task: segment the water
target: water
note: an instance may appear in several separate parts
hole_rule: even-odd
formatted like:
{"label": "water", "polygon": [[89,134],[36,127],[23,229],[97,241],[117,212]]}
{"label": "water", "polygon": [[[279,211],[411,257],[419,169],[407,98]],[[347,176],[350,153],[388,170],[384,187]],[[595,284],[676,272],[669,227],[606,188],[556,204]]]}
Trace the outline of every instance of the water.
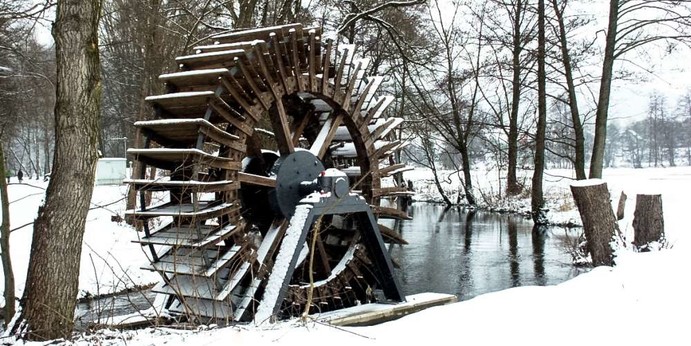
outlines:
{"label": "water", "polygon": [[574,237],[578,232],[557,228],[550,228],[533,231],[533,223],[520,216],[485,212],[468,213],[456,207],[445,212],[443,206],[415,203],[410,210],[413,220],[401,222],[401,234],[408,241],[408,245],[396,245],[390,248],[391,255],[401,266],[396,272],[405,295],[426,292],[454,294],[461,300],[466,300],[481,294],[519,286],[536,285],[540,286],[558,284],[576,276],[582,271],[571,264],[571,257],[564,244],[565,234]]}
{"label": "water", "polygon": [[[559,228],[549,228],[534,232],[531,221],[515,215],[482,212],[468,213],[456,207],[445,212],[441,205],[415,203],[410,210],[413,220],[400,222],[400,234],[408,241],[408,245],[395,245],[389,248],[391,255],[402,268],[395,270],[405,295],[426,292],[454,294],[461,300],[466,300],[481,294],[519,286],[538,285],[542,286],[561,283],[579,274],[583,269],[575,268],[571,263],[571,256],[564,245],[565,234],[575,238],[578,232]],[[88,303],[80,303],[77,309],[78,327],[85,328],[88,322],[104,321],[108,317],[130,314],[149,307],[155,296],[148,290],[143,293],[135,292],[97,299]]]}

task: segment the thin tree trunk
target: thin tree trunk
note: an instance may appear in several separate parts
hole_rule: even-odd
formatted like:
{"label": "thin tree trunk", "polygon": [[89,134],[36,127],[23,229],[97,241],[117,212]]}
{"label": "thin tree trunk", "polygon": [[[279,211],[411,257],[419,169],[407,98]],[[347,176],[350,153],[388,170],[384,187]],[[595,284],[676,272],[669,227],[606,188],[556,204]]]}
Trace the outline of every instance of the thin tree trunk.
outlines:
{"label": "thin tree trunk", "polygon": [[602,178],[603,165],[607,128],[608,112],[610,97],[613,68],[615,57],[615,52],[619,7],[619,0],[610,0],[609,22],[608,27],[603,65],[598,102],[596,113],[595,130],[593,148],[590,167],[589,178]]}
{"label": "thin tree trunk", "polygon": [[545,59],[545,5],[544,0],[538,0],[538,85],[538,114],[535,150],[534,159],[534,171],[532,181],[531,206],[533,220],[535,224],[546,224],[547,220],[544,214],[543,178],[545,163],[545,140],[546,118],[547,107],[546,102],[546,82]]}
{"label": "thin tree trunk", "polygon": [[573,77],[572,66],[568,46],[567,35],[564,22],[563,11],[558,8],[557,0],[552,0],[552,5],[558,21],[560,47],[562,55],[562,59],[567,86],[569,104],[574,132],[574,147],[575,153],[574,168],[577,180],[581,180],[586,179],[585,166],[585,139],[578,106],[578,101],[576,93],[576,89]]}
{"label": "thin tree trunk", "polygon": [[571,185],[571,190],[582,220],[584,230],[587,242],[587,248],[592,260],[593,266],[608,265],[614,265],[614,252],[611,244],[619,230],[614,213],[611,207],[610,200],[610,195],[606,183],[598,179],[590,179],[576,182]]}
{"label": "thin tree trunk", "polygon": [[53,29],[56,49],[57,79],[55,113],[56,143],[53,174],[47,189],[45,206],[39,208],[38,216],[34,224],[33,239],[25,293],[23,315],[26,323],[19,324],[17,332],[33,340],[69,339],[72,335],[79,278],[80,260],[87,213],[92,196],[98,152],[101,85],[98,45],[98,26],[101,4],[98,0],[61,0],[57,2],[56,19]]}
{"label": "thin tree trunk", "polygon": [[521,38],[521,23],[523,11],[523,0],[516,1],[516,13],[513,25],[512,66],[512,100],[511,111],[509,117],[508,150],[508,158],[507,187],[506,191],[507,195],[516,195],[520,193],[523,188],[518,184],[517,175],[518,147],[518,122],[520,98],[521,87],[520,86],[520,79],[521,69],[520,56],[523,48],[523,44]]}
{"label": "thin tree trunk", "polygon": [[2,224],[0,230],[0,247],[4,279],[4,298],[5,300],[4,315],[5,326],[15,313],[15,282],[10,252],[10,221],[9,200],[7,186],[5,161],[3,144],[0,140],[0,175],[3,179],[0,183],[0,197],[2,200]]}

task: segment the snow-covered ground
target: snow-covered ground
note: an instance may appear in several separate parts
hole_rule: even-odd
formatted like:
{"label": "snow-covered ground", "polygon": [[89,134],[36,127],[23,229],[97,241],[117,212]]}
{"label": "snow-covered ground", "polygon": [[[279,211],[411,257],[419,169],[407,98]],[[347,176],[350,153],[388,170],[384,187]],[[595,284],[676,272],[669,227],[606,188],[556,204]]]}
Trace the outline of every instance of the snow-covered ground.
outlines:
{"label": "snow-covered ground", "polygon": [[[156,345],[225,345],[304,344],[327,343],[331,345],[428,343],[486,345],[502,344],[563,345],[602,344],[629,345],[657,344],[664,345],[691,345],[691,330],[687,326],[691,312],[691,272],[686,266],[691,260],[689,232],[685,216],[689,209],[688,198],[691,194],[691,167],[626,169],[607,169],[604,174],[615,204],[621,191],[628,195],[626,216],[619,224],[630,238],[636,193],[662,193],[666,236],[673,248],[657,252],[634,253],[630,248],[619,250],[616,267],[600,267],[559,285],[544,287],[521,287],[483,295],[470,300],[430,309],[390,322],[375,326],[337,328],[313,322],[288,321],[270,325],[220,328],[206,327],[191,331],[156,328],[123,332],[105,331],[79,337],[75,342],[79,344]],[[149,261],[140,246],[131,242],[138,237],[138,233],[126,225],[111,221],[111,215],[123,214],[125,187],[99,186],[95,190],[86,230],[82,259],[82,273],[79,286],[82,293],[97,294],[120,291],[129,287],[157,282],[159,275],[138,269]],[[545,193],[549,199],[550,220],[557,223],[580,222],[569,192],[571,172],[551,169],[545,179]],[[28,181],[28,185],[10,184],[11,228],[32,222],[43,197],[45,182]],[[30,225],[12,232],[11,242],[18,296],[22,294],[28,261],[32,229]],[[482,203],[498,200],[500,173],[479,170],[473,174],[476,185],[482,193]],[[406,173],[406,178],[414,181],[418,199],[435,199],[430,173],[424,169]],[[499,208],[526,211],[530,204],[526,197],[497,202]],[[457,179],[444,184],[445,188],[457,190]],[[12,343],[10,338],[1,341]]]}

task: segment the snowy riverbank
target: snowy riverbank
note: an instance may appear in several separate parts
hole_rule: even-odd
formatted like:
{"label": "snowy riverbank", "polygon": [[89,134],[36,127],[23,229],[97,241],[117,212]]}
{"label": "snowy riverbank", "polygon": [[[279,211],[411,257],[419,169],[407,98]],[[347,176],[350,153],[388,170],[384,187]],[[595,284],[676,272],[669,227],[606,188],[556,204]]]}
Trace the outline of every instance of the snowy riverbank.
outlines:
{"label": "snowy riverbank", "polygon": [[[370,327],[335,328],[308,322],[289,321],[269,326],[247,326],[206,330],[184,331],[159,328],[122,332],[106,331],[80,339],[81,344],[95,343],[125,345],[176,344],[225,344],[246,345],[314,343],[329,340],[329,344],[363,344],[433,342],[484,344],[506,343],[547,345],[556,344],[574,345],[586,342],[639,345],[652,343],[670,345],[691,343],[691,333],[685,325],[685,317],[691,309],[691,297],[686,293],[691,285],[691,275],[685,265],[691,261],[689,233],[686,217],[691,186],[691,167],[645,169],[605,169],[604,179],[608,184],[615,203],[622,190],[629,196],[625,218],[620,224],[625,233],[630,235],[636,193],[662,193],[666,235],[674,248],[652,253],[634,253],[629,249],[620,250],[616,268],[602,267],[559,285],[544,287],[522,287],[484,295],[467,301],[427,310],[392,322]],[[102,187],[96,187],[87,223],[82,259],[82,273],[79,286],[82,292],[101,294],[159,281],[158,274],[138,269],[149,261],[138,244],[131,243],[139,235],[128,226],[111,221],[111,216],[123,212],[125,187]],[[29,185],[10,185],[11,227],[16,228],[31,222],[43,197],[43,182],[29,181]],[[549,199],[551,221],[579,219],[570,196],[568,172],[554,170],[545,177],[545,192]],[[12,253],[19,297],[22,291],[28,263],[32,226],[26,226],[13,232],[11,238]],[[415,180],[415,191],[423,198],[425,193],[434,194],[426,185],[427,173],[423,170],[406,172],[406,179]],[[477,186],[488,191],[500,192],[495,172],[477,172]],[[517,210],[530,207],[527,197],[505,202]],[[453,189],[453,181],[447,185]]]}

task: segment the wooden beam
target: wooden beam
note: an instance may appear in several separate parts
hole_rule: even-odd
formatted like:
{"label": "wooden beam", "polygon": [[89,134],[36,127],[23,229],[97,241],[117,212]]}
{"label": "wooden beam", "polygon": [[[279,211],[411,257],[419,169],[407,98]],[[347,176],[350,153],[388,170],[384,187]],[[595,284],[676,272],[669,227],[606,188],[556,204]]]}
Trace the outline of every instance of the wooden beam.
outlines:
{"label": "wooden beam", "polygon": [[310,152],[318,158],[323,159],[326,152],[335,135],[338,128],[342,122],[343,114],[342,112],[336,112],[338,113],[333,113],[327,118],[315,140],[310,148]]}
{"label": "wooden beam", "polygon": [[326,50],[324,56],[323,63],[322,83],[320,92],[325,95],[328,89],[328,84],[330,64],[330,59],[332,48],[332,42],[333,42],[330,38],[327,42]]}
{"label": "wooden beam", "polygon": [[245,183],[249,184],[262,186],[274,188],[276,187],[276,179],[274,178],[242,172],[238,172],[238,179],[241,183]]}

